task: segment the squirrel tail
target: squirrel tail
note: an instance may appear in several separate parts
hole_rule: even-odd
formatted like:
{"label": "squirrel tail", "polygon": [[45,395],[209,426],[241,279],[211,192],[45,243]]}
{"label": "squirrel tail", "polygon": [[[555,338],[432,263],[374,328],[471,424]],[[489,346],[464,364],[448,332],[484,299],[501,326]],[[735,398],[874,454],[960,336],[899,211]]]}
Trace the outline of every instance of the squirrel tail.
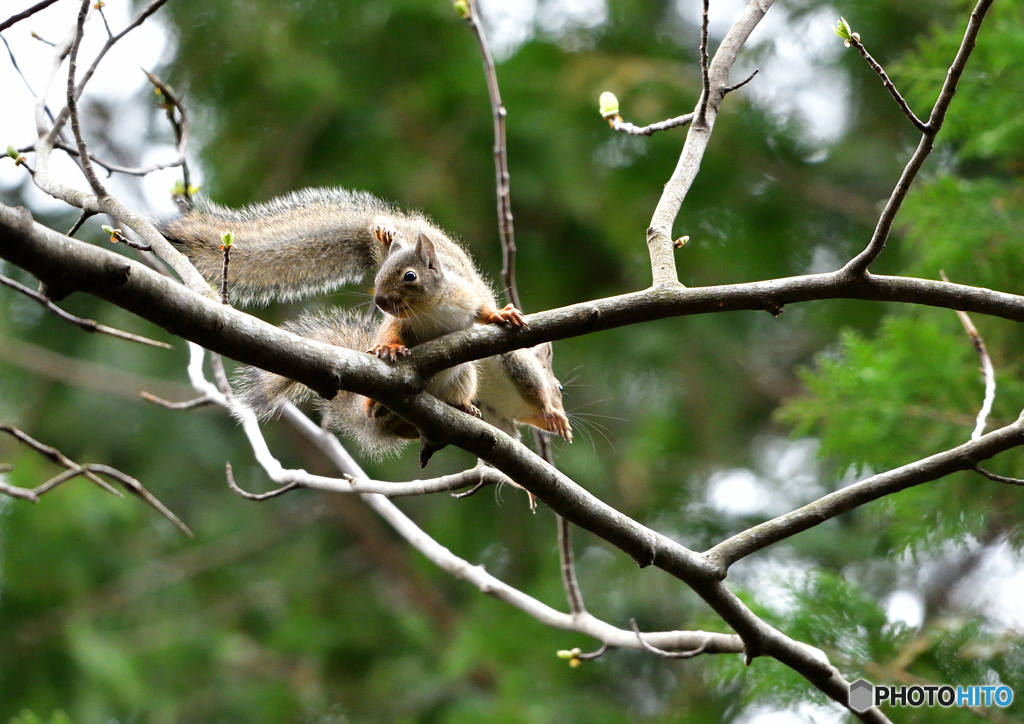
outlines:
{"label": "squirrel tail", "polygon": [[234,237],[228,272],[231,299],[238,304],[266,304],[273,300],[287,301],[334,290],[344,284],[358,282],[368,270],[378,269],[388,249],[373,233],[378,218],[405,217],[389,204],[365,192],[351,192],[343,189],[315,188],[295,192],[270,202],[233,210],[204,199],[197,200],[195,208],[179,217],[155,220],[156,226],[169,241],[181,248],[211,285],[220,285],[223,266],[222,233],[230,231]]}
{"label": "squirrel tail", "polygon": [[[312,398],[326,426],[354,440],[367,455],[375,459],[381,459],[398,453],[408,441],[409,425],[392,413],[370,418],[365,413],[365,397],[351,392],[339,391],[333,399],[327,400],[318,397],[304,385],[284,377],[253,367],[244,367],[236,378],[236,395],[262,419],[275,419],[284,403],[298,403]],[[322,312],[306,313],[294,321],[287,322],[282,326],[288,331],[319,342],[360,351],[368,351],[372,345],[375,329],[372,322],[353,310],[334,308]]]}

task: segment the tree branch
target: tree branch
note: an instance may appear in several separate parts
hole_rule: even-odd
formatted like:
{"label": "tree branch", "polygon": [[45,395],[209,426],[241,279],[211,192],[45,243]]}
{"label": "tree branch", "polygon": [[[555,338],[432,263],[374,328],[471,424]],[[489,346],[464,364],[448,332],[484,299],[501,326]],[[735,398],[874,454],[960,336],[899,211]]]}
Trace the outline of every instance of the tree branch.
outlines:
{"label": "tree branch", "polygon": [[[751,0],[724,38],[708,68],[706,75],[702,72],[702,80],[705,86],[696,112],[704,111],[702,122],[691,124],[678,163],[659,200],[646,235],[652,268],[653,286],[679,287],[675,264],[672,228],[684,200],[699,170],[724,94],[729,73],[740,50],[753,30],[775,0]],[[706,30],[702,30],[702,38],[706,37]]]}
{"label": "tree branch", "polygon": [[0,23],[0,32],[27,18],[48,7],[58,0],[43,0],[25,10],[10,17],[6,20]]}
{"label": "tree branch", "polygon": [[939,479],[956,472],[975,469],[977,462],[1024,444],[1024,420],[1019,420],[1013,424],[952,449],[887,472],[876,475],[827,495],[801,508],[749,529],[717,545],[706,552],[706,556],[725,571],[735,562],[751,554],[857,507],[908,488]]}
{"label": "tree branch", "polygon": [[927,126],[915,151],[903,172],[880,217],[868,246],[844,267],[843,272],[852,276],[862,276],[884,248],[896,216],[917,174],[934,147],[934,139],[941,129],[946,113],[956,91],[957,85],[976,42],[984,18],[994,0],[979,0],[972,13],[959,50],[947,73],[946,79],[931,112]]}
{"label": "tree branch", "polygon": [[59,308],[47,297],[26,287],[18,282],[0,274],[0,283],[32,299],[57,316],[77,326],[83,330],[91,333],[95,332],[146,345],[166,349],[172,349],[172,345],[123,331],[98,323],[93,320],[81,318],[71,314]]}

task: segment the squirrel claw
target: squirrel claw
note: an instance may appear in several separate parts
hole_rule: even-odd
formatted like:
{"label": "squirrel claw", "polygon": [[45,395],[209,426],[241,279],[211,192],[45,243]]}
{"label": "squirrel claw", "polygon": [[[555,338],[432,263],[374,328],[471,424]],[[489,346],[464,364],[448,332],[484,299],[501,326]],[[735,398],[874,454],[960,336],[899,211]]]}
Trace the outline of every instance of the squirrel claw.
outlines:
{"label": "squirrel claw", "polygon": [[453,407],[465,413],[473,416],[477,418],[481,418],[482,414],[479,408],[469,403],[452,403]]}
{"label": "squirrel claw", "polygon": [[375,238],[385,246],[390,246],[394,239],[397,232],[393,227],[390,219],[384,218],[376,218],[373,227],[373,234]]}
{"label": "squirrel claw", "polygon": [[491,324],[499,324],[513,326],[519,328],[524,328],[528,326],[521,311],[517,309],[514,305],[508,304],[501,310],[492,313],[486,318],[486,323]]}
{"label": "squirrel claw", "polygon": [[383,360],[389,360],[393,363],[397,363],[399,356],[409,356],[410,350],[403,345],[399,344],[386,343],[377,345],[370,349],[368,353],[373,354]]}

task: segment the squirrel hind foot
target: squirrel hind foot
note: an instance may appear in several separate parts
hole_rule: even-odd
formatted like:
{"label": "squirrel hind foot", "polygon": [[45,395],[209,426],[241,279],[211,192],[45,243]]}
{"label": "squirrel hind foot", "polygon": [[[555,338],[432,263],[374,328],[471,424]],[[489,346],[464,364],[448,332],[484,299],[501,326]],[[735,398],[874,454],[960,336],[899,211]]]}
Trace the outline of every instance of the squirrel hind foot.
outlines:
{"label": "squirrel hind foot", "polygon": [[377,345],[366,352],[374,355],[383,360],[389,360],[393,363],[397,363],[399,356],[409,356],[410,350],[402,344],[386,343]]}
{"label": "squirrel hind foot", "polygon": [[508,304],[503,309],[492,312],[487,315],[484,321],[488,324],[499,324],[521,328],[525,328],[528,326],[521,311],[517,309],[514,305]]}
{"label": "squirrel hind foot", "polygon": [[481,410],[477,407],[469,403],[450,403],[452,407],[472,416],[480,419],[482,416]]}

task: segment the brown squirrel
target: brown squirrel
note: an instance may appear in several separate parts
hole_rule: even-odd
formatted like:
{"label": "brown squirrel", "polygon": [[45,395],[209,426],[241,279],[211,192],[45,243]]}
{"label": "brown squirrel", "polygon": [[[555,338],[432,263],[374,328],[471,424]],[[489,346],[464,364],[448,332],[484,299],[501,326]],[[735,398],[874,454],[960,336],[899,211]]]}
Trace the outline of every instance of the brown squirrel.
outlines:
{"label": "brown squirrel", "polygon": [[[540,429],[558,434],[571,442],[572,432],[562,406],[561,386],[551,370],[552,350],[549,342],[533,348],[518,350],[481,361],[477,399],[484,420],[514,437],[518,437],[517,423],[529,424]],[[366,398],[351,392],[340,392],[331,400],[317,397],[306,387],[287,378],[252,367],[246,367],[241,371],[239,393],[243,402],[263,418],[274,417],[283,402],[299,402],[311,398],[326,426],[355,440],[365,453],[376,459],[396,453],[411,439],[417,438],[419,434],[416,428],[379,405],[371,416],[366,414]],[[358,350],[367,348],[374,340],[379,327],[363,315],[352,310],[333,308],[321,312],[305,313],[296,320],[284,323],[284,328],[296,334],[324,343]]]}
{"label": "brown squirrel", "polygon": [[[384,322],[370,327],[339,311],[303,317],[289,327],[292,331],[332,344],[367,351],[393,363],[411,347],[476,323],[526,326],[521,313],[511,305],[499,310],[493,293],[463,248],[421,214],[407,214],[369,194],[338,189],[310,189],[235,211],[202,199],[190,213],[157,224],[168,240],[180,246],[210,283],[219,282],[222,271],[221,232],[231,231],[234,238],[229,277],[232,298],[239,303],[266,303],[273,299],[289,300],[328,291],[362,278],[367,270],[376,269],[374,302],[385,314]],[[549,344],[545,350],[519,350],[475,363],[459,364],[432,377],[426,391],[469,414],[482,415],[474,403],[478,398],[486,411],[485,419],[507,432],[514,432],[516,420],[571,438],[571,429],[561,404],[560,387],[551,370]],[[368,398],[342,393],[337,401],[321,401],[324,413],[330,425],[350,432],[367,451],[378,454],[399,448],[403,439],[418,437],[416,430]],[[265,372],[245,371],[247,401],[265,415],[286,400],[302,397],[301,386]],[[362,418],[351,415],[353,399],[362,406]]]}

